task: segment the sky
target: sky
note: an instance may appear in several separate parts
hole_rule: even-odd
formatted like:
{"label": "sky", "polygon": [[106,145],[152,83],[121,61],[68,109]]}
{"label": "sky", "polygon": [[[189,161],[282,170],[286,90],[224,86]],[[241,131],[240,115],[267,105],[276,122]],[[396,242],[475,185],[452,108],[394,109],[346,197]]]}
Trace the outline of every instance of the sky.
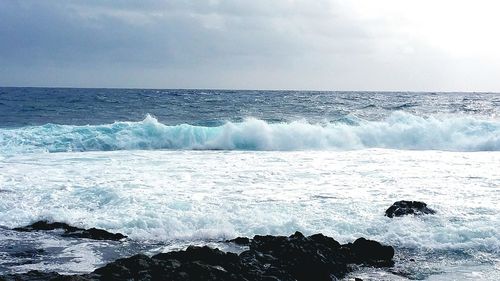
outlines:
{"label": "sky", "polygon": [[427,91],[500,91],[500,2],[495,0],[274,0],[209,0],[205,1],[183,0],[133,0],[0,0],[0,86],[110,87],[131,88],[276,89],[325,90]]}

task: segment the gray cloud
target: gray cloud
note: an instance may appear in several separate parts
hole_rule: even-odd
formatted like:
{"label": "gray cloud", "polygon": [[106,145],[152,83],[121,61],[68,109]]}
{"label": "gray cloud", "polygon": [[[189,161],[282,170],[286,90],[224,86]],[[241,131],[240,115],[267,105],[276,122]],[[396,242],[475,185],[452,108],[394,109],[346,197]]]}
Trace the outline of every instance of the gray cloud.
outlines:
{"label": "gray cloud", "polygon": [[[448,58],[445,53],[415,39],[409,34],[395,30],[386,22],[375,19],[359,19],[337,1],[288,1],[284,0],[270,1],[215,0],[209,1],[163,1],[157,0],[135,1],[56,1],[23,1],[5,0],[0,3],[0,84],[7,85],[182,88],[262,88],[412,90],[455,90],[482,86],[491,71],[499,70],[498,65],[488,64],[481,78],[462,85],[461,78],[467,73],[451,70],[469,66],[482,67],[483,63]],[[485,88],[498,86],[493,83]]]}

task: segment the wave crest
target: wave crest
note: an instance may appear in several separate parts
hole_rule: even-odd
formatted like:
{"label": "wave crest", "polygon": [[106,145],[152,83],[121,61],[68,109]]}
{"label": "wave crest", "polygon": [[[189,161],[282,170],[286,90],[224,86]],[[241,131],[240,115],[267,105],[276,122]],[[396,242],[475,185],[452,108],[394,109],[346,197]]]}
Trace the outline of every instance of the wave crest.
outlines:
{"label": "wave crest", "polygon": [[196,126],[185,124],[170,126],[161,123],[149,115],[141,122],[116,122],[112,124],[79,126],[50,124],[12,129],[0,129],[0,146],[3,153],[11,153],[46,151],[51,152],[124,150],[145,149],[179,149],[234,150],[320,150],[324,149],[343,150],[371,148],[411,149],[416,150],[485,151],[500,151],[500,122],[493,120],[485,120],[469,117],[425,118],[402,112],[395,112],[383,121],[368,121],[354,117],[348,118],[344,121],[325,124],[311,124],[304,121],[298,121],[287,123],[268,123],[262,120],[250,118],[240,123],[228,122],[221,126],[215,127]]}

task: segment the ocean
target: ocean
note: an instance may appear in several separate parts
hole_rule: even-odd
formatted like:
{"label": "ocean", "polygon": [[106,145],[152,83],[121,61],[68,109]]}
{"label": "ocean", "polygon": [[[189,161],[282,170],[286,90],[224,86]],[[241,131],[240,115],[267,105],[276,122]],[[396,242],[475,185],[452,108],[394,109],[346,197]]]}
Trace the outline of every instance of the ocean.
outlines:
{"label": "ocean", "polygon": [[[32,269],[70,273],[85,273],[116,259],[140,252],[150,254],[184,248],[188,245],[209,245],[230,251],[240,251],[222,241],[236,237],[260,234],[289,235],[298,230],[306,234],[323,233],[345,244],[363,236],[394,246],[396,250],[395,267],[387,269],[362,268],[355,275],[378,280],[500,280],[500,93],[358,92],[103,89],[49,88],[0,88],[0,274],[25,272]],[[10,230],[42,219],[65,222],[80,227],[96,227],[127,235],[131,238],[124,243],[71,239],[48,233],[23,233]],[[387,218],[383,212],[397,200],[420,200],[436,211],[435,215]]]}

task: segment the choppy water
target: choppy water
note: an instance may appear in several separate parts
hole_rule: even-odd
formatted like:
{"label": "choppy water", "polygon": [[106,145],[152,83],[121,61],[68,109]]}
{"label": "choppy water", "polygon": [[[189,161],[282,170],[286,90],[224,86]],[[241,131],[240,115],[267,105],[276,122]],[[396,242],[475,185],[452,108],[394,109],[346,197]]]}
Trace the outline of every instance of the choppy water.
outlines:
{"label": "choppy water", "polygon": [[[181,248],[190,243],[210,243],[225,248],[219,241],[239,235],[272,234],[286,235],[298,230],[307,234],[322,232],[344,242],[363,236],[395,245],[398,253],[395,275],[387,271],[365,270],[357,275],[385,280],[427,279],[432,280],[498,280],[500,276],[500,155],[500,94],[451,93],[283,92],[160,90],[57,89],[2,88],[0,92],[0,226],[0,272],[22,272],[30,269],[57,270],[63,272],[87,272],[104,263],[140,251],[151,253]],[[61,220],[81,227],[98,227],[128,235],[134,239],[125,245],[60,238],[50,233],[40,236],[11,232],[7,228],[25,225],[39,219]],[[423,200],[439,212],[435,216],[388,219],[382,214],[393,202],[402,199]]]}

